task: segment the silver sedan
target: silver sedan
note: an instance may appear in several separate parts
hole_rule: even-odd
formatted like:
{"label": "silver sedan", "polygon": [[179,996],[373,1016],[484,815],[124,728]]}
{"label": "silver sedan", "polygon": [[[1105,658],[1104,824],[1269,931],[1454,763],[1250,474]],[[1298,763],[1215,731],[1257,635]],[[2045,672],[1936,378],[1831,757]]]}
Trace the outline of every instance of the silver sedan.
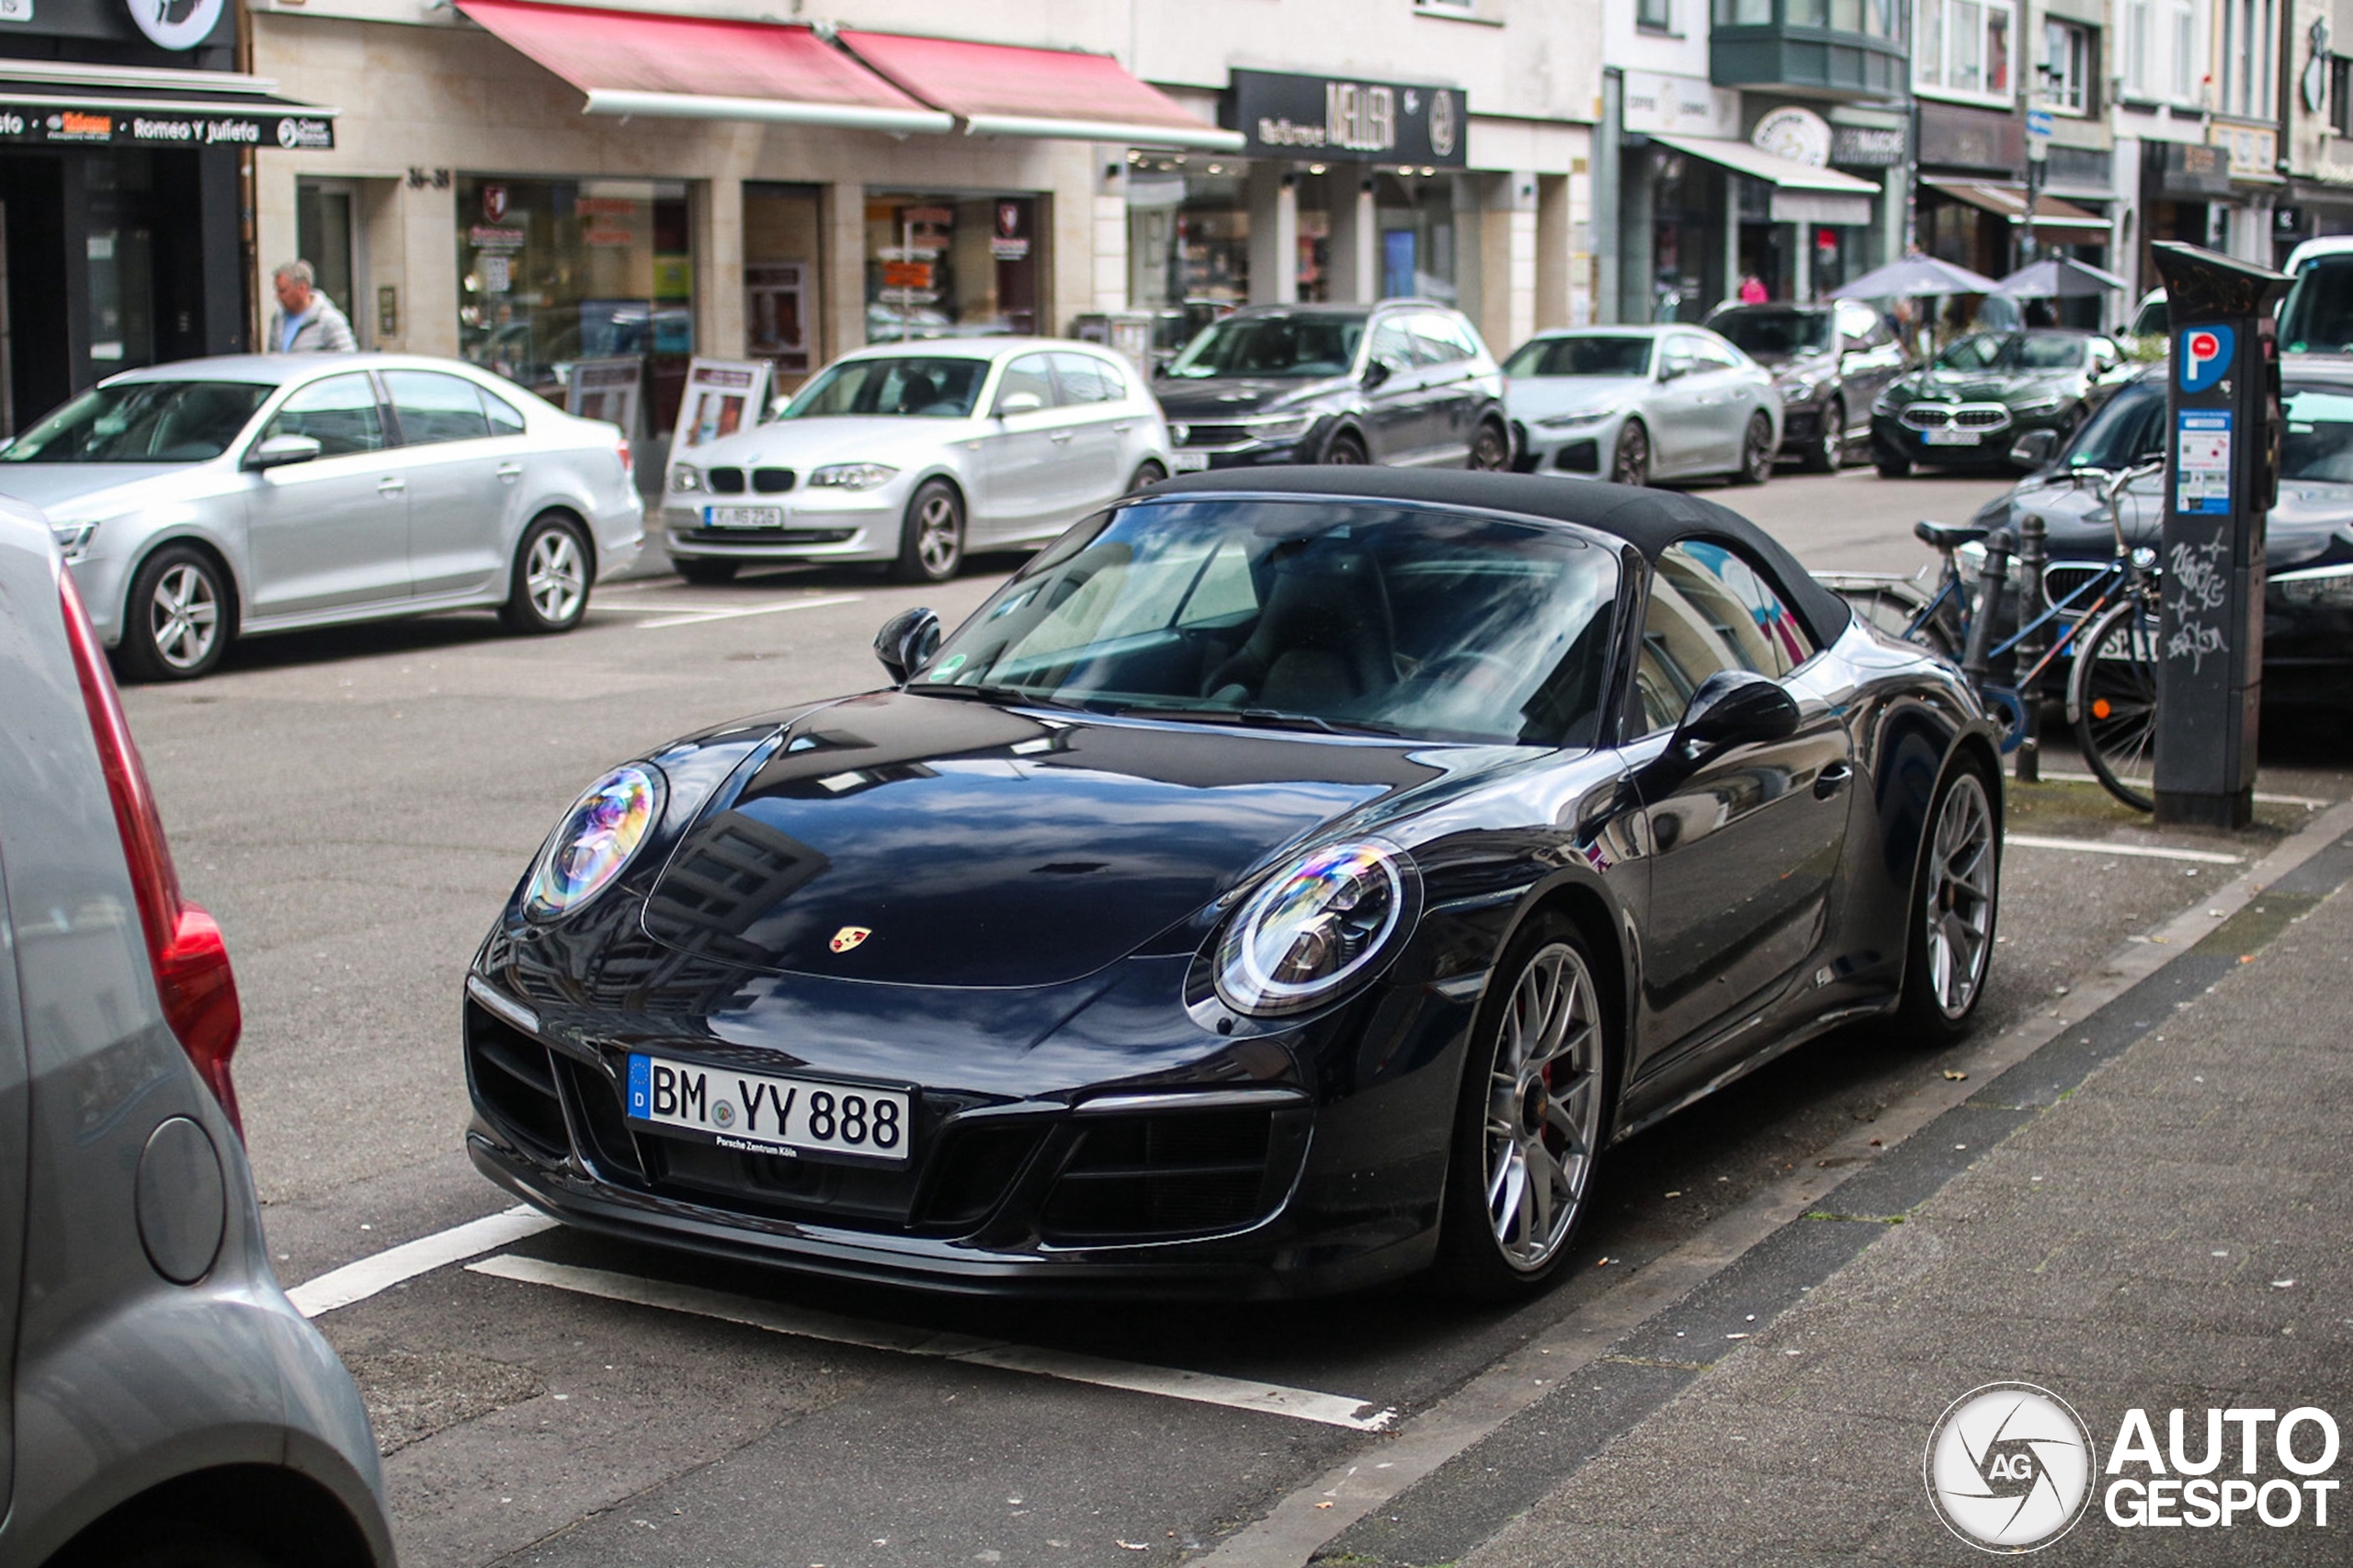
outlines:
{"label": "silver sedan", "polygon": [[595,580],[631,565],[642,544],[642,504],[631,482],[630,448],[617,426],[571,416],[515,385],[456,361],[407,355],[221,357],[142,369],[110,378],[54,411],[0,449],[0,493],[44,509],[95,624],[128,676],[189,679],[212,670],[235,637],[472,607],[494,607],[520,632],[562,632],[580,622]]}
{"label": "silver sedan", "polygon": [[1160,409],[1123,358],[1075,341],[1006,337],[929,340],[866,348],[835,362],[797,392],[776,420],[674,454],[661,516],[673,564],[690,582],[722,582],[743,563],[798,559],[888,562],[902,582],[940,582],[957,574],[966,550],[1038,545],[1133,487],[1168,475],[1168,435]]}
{"label": "silver sedan", "polygon": [[1608,479],[1635,486],[1657,480],[1727,475],[1745,484],[1766,483],[1781,439],[1782,401],[1769,371],[1718,334],[1704,328],[1670,324],[1582,329],[1542,334],[1522,345],[1506,360],[1506,403],[1522,471]]}

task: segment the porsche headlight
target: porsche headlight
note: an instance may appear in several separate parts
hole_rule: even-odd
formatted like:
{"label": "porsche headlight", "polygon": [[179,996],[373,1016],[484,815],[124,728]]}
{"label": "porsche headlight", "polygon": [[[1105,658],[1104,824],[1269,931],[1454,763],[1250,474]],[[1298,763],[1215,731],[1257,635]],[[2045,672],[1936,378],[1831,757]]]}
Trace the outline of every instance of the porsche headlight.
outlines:
{"label": "porsche headlight", "polygon": [[698,492],[703,488],[702,475],[699,470],[688,464],[679,464],[672,467],[668,475],[669,487],[673,492],[685,493]]}
{"label": "porsche headlight", "polygon": [[1215,985],[1222,1001],[1239,1014],[1278,1017],[1323,1006],[1373,972],[1407,917],[1416,884],[1412,863],[1403,851],[1380,840],[1358,839],[1319,847],[1272,879],[1249,898],[1219,939],[1215,956]]}
{"label": "porsche headlight", "polygon": [[854,492],[868,490],[887,483],[898,472],[894,467],[870,462],[859,462],[830,465],[818,468],[809,474],[807,483],[812,487],[842,489]]}
{"label": "porsche headlight", "polygon": [[660,772],[649,765],[627,765],[610,772],[580,796],[550,842],[533,875],[526,899],[527,912],[539,918],[555,917],[580,908],[608,887],[631,860],[660,817],[665,788]]}

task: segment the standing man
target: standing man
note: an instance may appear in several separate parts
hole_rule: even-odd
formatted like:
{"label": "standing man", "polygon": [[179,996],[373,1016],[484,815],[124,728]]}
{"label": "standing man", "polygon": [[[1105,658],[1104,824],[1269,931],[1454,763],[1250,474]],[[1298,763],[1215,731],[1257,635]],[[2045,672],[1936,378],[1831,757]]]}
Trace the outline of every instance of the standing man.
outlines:
{"label": "standing man", "polygon": [[270,353],[352,352],[358,347],[349,323],[331,300],[314,287],[315,274],[308,261],[295,260],[278,267],[272,278],[279,309],[273,313],[265,347]]}

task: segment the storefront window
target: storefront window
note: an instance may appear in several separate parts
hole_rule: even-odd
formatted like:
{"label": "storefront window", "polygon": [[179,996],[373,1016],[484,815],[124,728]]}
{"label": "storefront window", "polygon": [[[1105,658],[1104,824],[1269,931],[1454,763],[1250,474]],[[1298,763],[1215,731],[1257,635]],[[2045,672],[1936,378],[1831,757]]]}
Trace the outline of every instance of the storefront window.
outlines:
{"label": "storefront window", "polygon": [[465,358],[561,403],[573,364],[584,359],[638,358],[648,367],[648,428],[665,430],[675,421],[693,343],[692,266],[684,182],[611,180],[559,181],[463,176],[458,180],[460,351]]}
{"label": "storefront window", "polygon": [[746,345],[748,355],[774,361],[778,391],[790,392],[823,363],[818,298],[821,196],[816,187],[747,182],[744,187],[744,241]]}
{"label": "storefront window", "polygon": [[952,335],[1024,335],[1040,331],[1040,199],[1024,195],[989,196],[881,193],[870,197],[865,206],[867,337],[870,343]]}
{"label": "storefront window", "polygon": [[1415,296],[1454,305],[1459,299],[1453,183],[1452,177],[1427,177],[1384,174],[1377,178],[1376,197],[1380,247],[1379,262],[1382,297]]}

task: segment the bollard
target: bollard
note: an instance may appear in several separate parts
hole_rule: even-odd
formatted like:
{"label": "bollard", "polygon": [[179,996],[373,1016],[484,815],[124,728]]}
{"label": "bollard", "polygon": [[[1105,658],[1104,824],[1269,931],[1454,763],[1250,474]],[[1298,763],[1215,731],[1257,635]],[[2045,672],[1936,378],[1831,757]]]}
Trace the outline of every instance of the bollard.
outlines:
{"label": "bollard", "polygon": [[2023,672],[2032,671],[2052,643],[2051,624],[2035,625],[2048,608],[2048,597],[2043,576],[2047,557],[2045,520],[2031,512],[2022,518],[2019,527],[2018,618],[2020,631],[2015,652],[2016,667],[2021,672],[2018,682],[2019,697],[2024,711],[2025,732],[2015,760],[2015,778],[2021,783],[2038,782],[2042,676],[2029,680]]}
{"label": "bollard", "polygon": [[1972,686],[1984,686],[1990,669],[1990,651],[2014,545],[2013,538],[2006,528],[1993,530],[1984,540],[1985,559],[1979,578],[1979,597],[1972,614],[1961,667]]}

